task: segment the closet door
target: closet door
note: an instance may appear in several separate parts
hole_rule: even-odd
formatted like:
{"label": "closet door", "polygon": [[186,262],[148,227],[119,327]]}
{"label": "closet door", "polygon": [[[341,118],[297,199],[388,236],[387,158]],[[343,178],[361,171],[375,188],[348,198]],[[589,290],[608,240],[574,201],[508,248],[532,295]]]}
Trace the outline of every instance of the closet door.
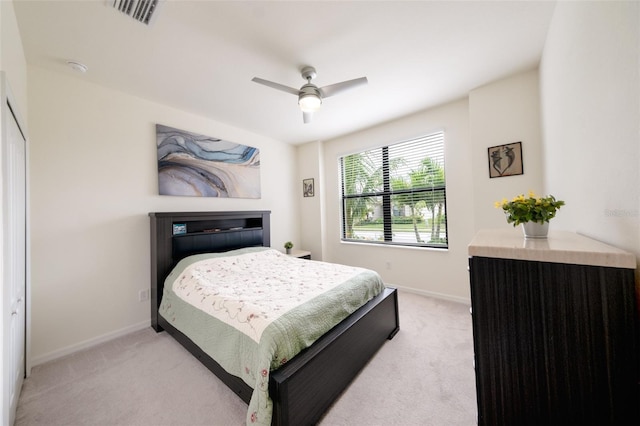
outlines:
{"label": "closet door", "polygon": [[26,143],[17,121],[5,96],[3,96],[2,129],[2,254],[2,353],[3,357],[2,374],[2,424],[13,424],[18,400],[25,373],[26,299]]}

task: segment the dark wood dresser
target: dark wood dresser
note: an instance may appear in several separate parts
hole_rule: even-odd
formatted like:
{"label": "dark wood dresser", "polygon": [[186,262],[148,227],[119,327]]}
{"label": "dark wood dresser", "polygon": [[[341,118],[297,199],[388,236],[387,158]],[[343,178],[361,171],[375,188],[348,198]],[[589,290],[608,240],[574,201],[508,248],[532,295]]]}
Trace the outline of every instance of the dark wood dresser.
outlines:
{"label": "dark wood dresser", "polygon": [[640,425],[639,406],[639,341],[638,312],[634,276],[636,260],[634,255],[575,233],[552,231],[547,239],[526,240],[519,229],[479,231],[469,246],[469,259],[479,426],[519,425]]}

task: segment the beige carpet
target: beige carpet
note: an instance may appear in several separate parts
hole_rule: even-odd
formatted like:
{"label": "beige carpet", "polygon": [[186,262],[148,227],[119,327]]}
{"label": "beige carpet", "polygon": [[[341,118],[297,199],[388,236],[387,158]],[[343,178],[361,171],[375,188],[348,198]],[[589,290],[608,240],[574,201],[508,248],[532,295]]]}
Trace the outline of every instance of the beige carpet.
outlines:
{"label": "beige carpet", "polygon": [[[244,425],[246,405],[166,333],[157,334],[150,328],[114,340],[84,351],[35,367],[24,385],[18,406],[16,425],[168,425]],[[468,426],[476,424],[476,410],[471,321],[468,306],[400,291],[400,331],[393,340],[387,342],[319,422],[323,426],[344,425],[381,425]]]}

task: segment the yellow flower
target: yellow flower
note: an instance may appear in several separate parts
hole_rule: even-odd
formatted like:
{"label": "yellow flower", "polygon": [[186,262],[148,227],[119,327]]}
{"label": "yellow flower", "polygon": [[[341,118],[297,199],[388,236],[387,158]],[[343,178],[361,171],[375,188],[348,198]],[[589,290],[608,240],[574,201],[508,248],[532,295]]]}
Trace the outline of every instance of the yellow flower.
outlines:
{"label": "yellow flower", "polygon": [[530,189],[526,198],[524,194],[516,195],[510,202],[506,198],[501,202],[494,202],[495,208],[502,208],[506,214],[507,222],[511,223],[515,226],[522,223],[533,222],[541,223],[548,222],[555,216],[558,209],[565,205],[565,201],[557,200],[554,196],[550,195],[539,197]]}
{"label": "yellow flower", "polygon": [[494,202],[494,207],[497,208],[503,208],[508,204],[508,200],[505,198],[503,198],[502,201],[498,201]]}

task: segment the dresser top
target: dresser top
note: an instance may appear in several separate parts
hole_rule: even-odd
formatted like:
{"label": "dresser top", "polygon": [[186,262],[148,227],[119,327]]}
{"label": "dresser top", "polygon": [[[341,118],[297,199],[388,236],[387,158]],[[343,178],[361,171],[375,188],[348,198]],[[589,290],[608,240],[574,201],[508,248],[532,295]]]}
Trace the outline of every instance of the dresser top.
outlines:
{"label": "dresser top", "polygon": [[479,231],[468,246],[468,255],[473,256],[572,264],[614,267],[632,269],[636,269],[636,258],[634,254],[625,251],[582,235],[566,231],[550,231],[547,239],[525,239],[520,228],[512,229],[492,229]]}

